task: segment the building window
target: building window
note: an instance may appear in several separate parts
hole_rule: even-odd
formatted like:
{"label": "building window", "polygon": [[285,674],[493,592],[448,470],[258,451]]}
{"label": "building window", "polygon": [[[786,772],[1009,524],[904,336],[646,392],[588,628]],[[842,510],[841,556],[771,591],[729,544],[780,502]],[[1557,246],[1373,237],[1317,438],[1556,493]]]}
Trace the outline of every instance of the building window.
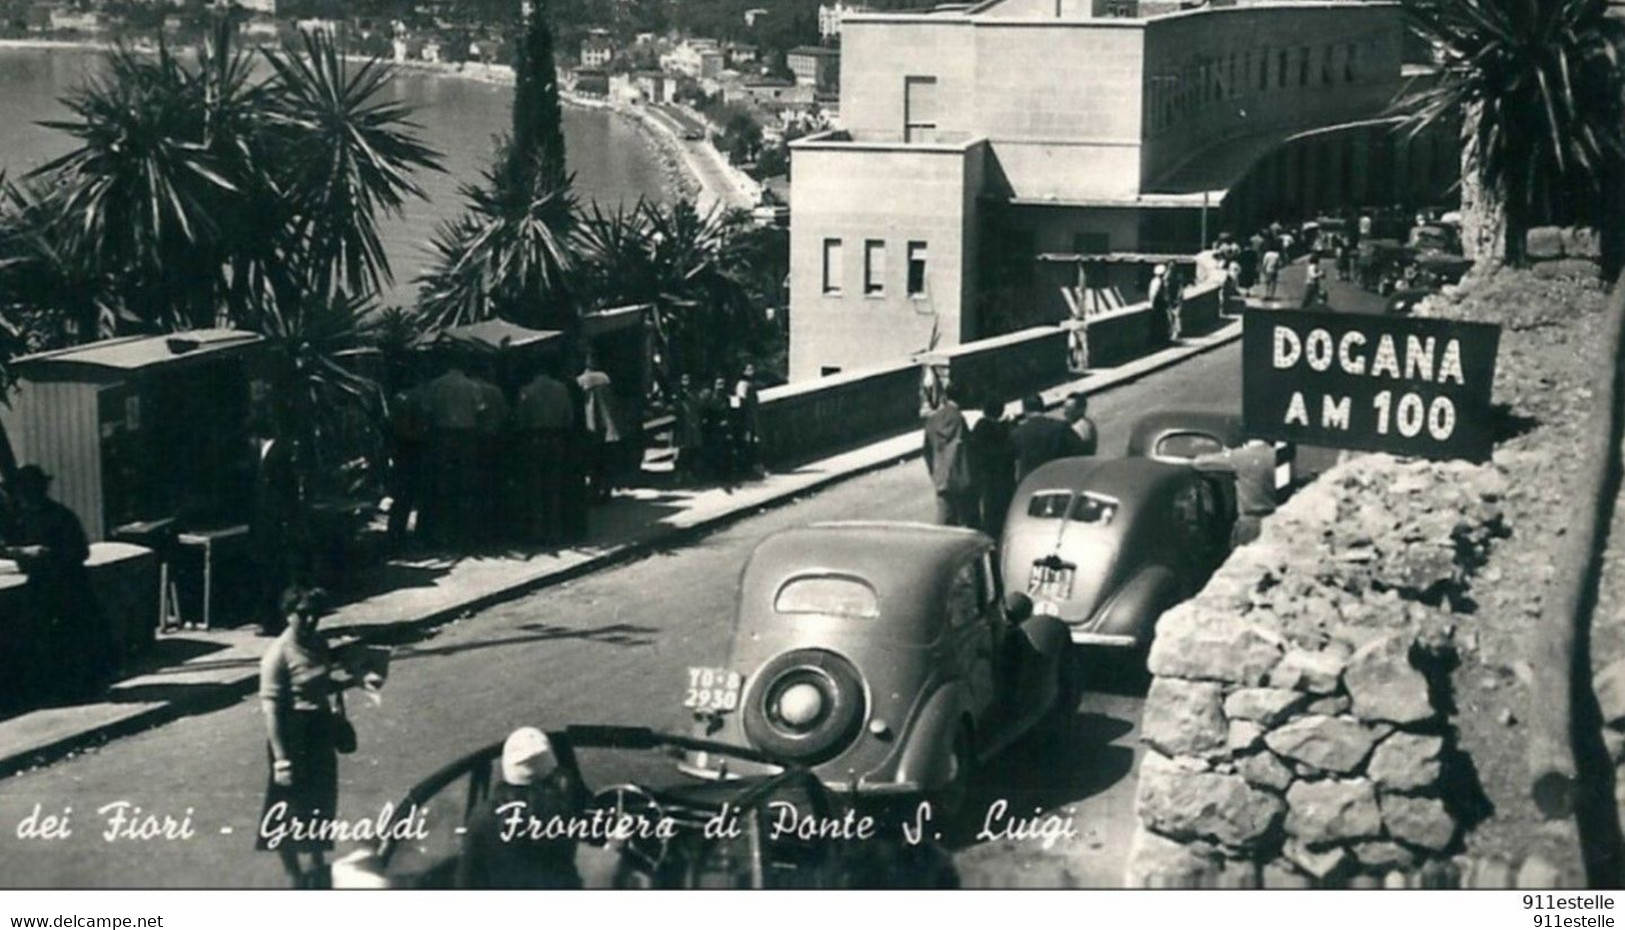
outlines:
{"label": "building window", "polygon": [[[1258,62],[1258,90],[1263,91],[1267,90],[1268,70],[1268,58],[1267,53],[1261,53]],[[1252,70],[1252,56],[1249,52],[1248,59],[1249,74]]]}
{"label": "building window", "polygon": [[1347,45],[1347,54],[1344,66],[1344,80],[1347,82],[1353,82],[1356,78],[1356,69],[1355,65],[1356,61],[1357,46],[1353,43]]}
{"label": "building window", "polygon": [[842,370],[842,368],[838,366],[820,366],[820,377],[828,377],[839,374]]}
{"label": "building window", "polygon": [[910,297],[918,298],[926,296],[927,268],[927,242],[913,241],[908,244],[908,265],[907,290]]}
{"label": "building window", "polygon": [[1310,65],[1310,55],[1311,51],[1309,47],[1303,47],[1299,49],[1299,79],[1298,83],[1300,87],[1307,86],[1309,81]]}
{"label": "building window", "polygon": [[822,290],[825,295],[841,295],[844,272],[844,264],[842,240],[837,238],[824,239],[823,248],[823,273]]}
{"label": "building window", "polygon": [[865,244],[865,265],[864,294],[869,295],[883,295],[885,288],[886,247],[884,240],[867,240]]}
{"label": "building window", "polygon": [[1277,70],[1277,79],[1276,84],[1277,88],[1285,88],[1287,81],[1287,77],[1289,54],[1288,50],[1283,49],[1278,53]]}
{"label": "building window", "polygon": [[1328,85],[1332,83],[1332,73],[1334,53],[1334,46],[1328,45],[1324,47],[1323,58],[1321,65],[1321,84]]}
{"label": "building window", "polygon": [[1239,87],[1237,83],[1237,57],[1233,52],[1229,57],[1228,61],[1227,80],[1227,96],[1234,97],[1238,93]]}
{"label": "building window", "polygon": [[905,142],[928,142],[934,140],[939,118],[937,91],[937,79],[933,76],[907,76],[905,80],[905,98],[904,102],[905,116]]}

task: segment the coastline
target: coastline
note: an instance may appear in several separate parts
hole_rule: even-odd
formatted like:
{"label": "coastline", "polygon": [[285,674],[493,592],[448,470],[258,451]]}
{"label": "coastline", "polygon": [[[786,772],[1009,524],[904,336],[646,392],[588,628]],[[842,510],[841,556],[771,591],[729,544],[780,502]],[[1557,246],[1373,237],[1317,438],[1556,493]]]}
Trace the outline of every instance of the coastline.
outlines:
{"label": "coastline", "polygon": [[[580,109],[606,109],[637,128],[659,166],[662,192],[668,201],[687,200],[729,202],[728,192],[708,189],[703,176],[689,161],[689,155],[679,139],[655,121],[631,107],[577,95],[560,86],[560,104]],[[516,82],[512,68],[506,65],[385,60],[402,72],[415,72],[510,87]],[[115,43],[86,39],[0,38],[0,50],[103,52],[118,48]],[[366,56],[344,55],[346,60],[366,61]],[[144,48],[137,43],[131,47]]]}

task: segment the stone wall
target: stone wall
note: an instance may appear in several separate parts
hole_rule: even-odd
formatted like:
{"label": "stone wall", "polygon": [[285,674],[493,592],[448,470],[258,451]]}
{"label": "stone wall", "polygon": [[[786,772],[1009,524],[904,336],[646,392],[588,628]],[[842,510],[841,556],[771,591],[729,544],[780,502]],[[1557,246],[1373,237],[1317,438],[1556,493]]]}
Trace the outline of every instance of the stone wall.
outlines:
{"label": "stone wall", "polygon": [[1457,856],[1463,833],[1482,817],[1472,767],[1457,748],[1450,678],[1459,635],[1471,635],[1474,575],[1505,528],[1500,503],[1508,492],[1505,474],[1495,465],[1411,462],[1375,454],[1339,464],[1268,519],[1259,540],[1238,550],[1197,597],[1162,617],[1150,655],[1151,682],[1141,736],[1148,746],[1136,803],[1140,825],[1126,880],[1131,887],[1224,885],[1278,887],[1401,885]]}
{"label": "stone wall", "polygon": [[920,371],[917,361],[907,358],[891,364],[783,386],[762,391],[759,410],[760,454],[764,462],[771,465],[831,452],[866,440],[897,434],[918,426]]}

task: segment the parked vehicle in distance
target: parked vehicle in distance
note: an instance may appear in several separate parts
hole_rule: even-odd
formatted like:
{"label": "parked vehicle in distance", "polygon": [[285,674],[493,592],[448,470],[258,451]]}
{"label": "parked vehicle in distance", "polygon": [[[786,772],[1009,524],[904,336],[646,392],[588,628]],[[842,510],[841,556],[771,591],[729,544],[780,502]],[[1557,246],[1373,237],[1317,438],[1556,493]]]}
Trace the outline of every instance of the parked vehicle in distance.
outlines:
{"label": "parked vehicle in distance", "polygon": [[1003,573],[1013,586],[1024,586],[1039,614],[1053,616],[1066,623],[1073,643],[1138,651],[1149,647],[1157,620],[1168,609],[1196,593],[1228,555],[1235,516],[1233,474],[1148,458],[1101,459],[1085,457],[1056,460],[1034,471],[1019,485],[1007,517],[1001,549]]}
{"label": "parked vehicle in distance", "polygon": [[[697,782],[672,770],[671,753],[701,751],[720,761],[769,761],[763,754],[702,739],[624,726],[572,726],[548,733],[555,759],[568,778],[585,788],[591,800],[572,824],[598,838],[578,844],[576,862],[585,887],[688,888],[797,888],[954,887],[958,883],[949,858],[936,844],[907,844],[896,830],[861,843],[800,837],[795,831],[773,830],[778,805],[792,805],[798,816],[825,822],[842,818],[848,806],[804,767],[788,762],[771,765],[767,774],[719,782]],[[333,886],[340,888],[452,888],[462,844],[458,828],[487,802],[500,777],[501,741],[456,759],[414,786],[396,806],[381,838],[333,864]],[[731,820],[738,830],[725,834],[705,829],[708,821]],[[396,839],[403,824],[416,827],[409,839]],[[672,825],[665,836],[652,835],[663,821]]]}
{"label": "parked vehicle in distance", "polygon": [[1385,315],[1406,316],[1413,314],[1418,303],[1438,292],[1430,289],[1420,289],[1415,288],[1397,291],[1389,296],[1385,304]]}
{"label": "parked vehicle in distance", "polygon": [[[930,798],[949,810],[959,805],[970,772],[1044,721],[1070,718],[1075,702],[1066,629],[1055,619],[1007,614],[992,539],[970,530],[916,523],[825,523],[779,532],[757,546],[743,570],[730,653],[716,668],[690,668],[684,703],[695,713],[697,734],[808,767],[831,789],[871,800]],[[765,766],[700,752],[687,755],[682,770],[707,778],[758,775]]]}
{"label": "parked vehicle in distance", "polygon": [[686,128],[682,134],[682,138],[686,141],[705,141],[706,135],[703,130],[696,128]]}

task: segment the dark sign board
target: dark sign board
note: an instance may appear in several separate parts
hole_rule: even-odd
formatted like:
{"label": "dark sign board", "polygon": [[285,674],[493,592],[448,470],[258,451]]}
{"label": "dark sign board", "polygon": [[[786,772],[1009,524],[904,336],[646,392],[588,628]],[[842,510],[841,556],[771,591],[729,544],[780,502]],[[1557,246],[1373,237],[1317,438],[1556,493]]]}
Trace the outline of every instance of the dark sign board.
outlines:
{"label": "dark sign board", "polygon": [[1434,459],[1459,458],[1482,462],[1491,455],[1493,440],[1490,405],[1500,331],[1495,325],[1428,319],[1283,310],[1250,312],[1245,316],[1243,339],[1243,418],[1248,436],[1327,447],[1377,451]]}

